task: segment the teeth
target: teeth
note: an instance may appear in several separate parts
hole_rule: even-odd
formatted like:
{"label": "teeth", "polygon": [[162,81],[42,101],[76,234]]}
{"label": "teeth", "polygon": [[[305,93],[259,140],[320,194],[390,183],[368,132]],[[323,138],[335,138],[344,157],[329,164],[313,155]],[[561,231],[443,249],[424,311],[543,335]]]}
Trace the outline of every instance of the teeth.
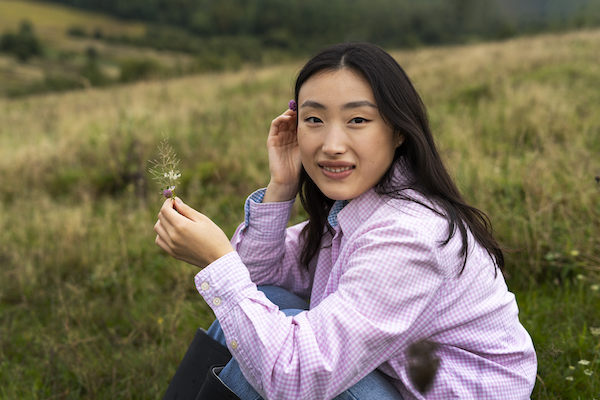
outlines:
{"label": "teeth", "polygon": [[336,168],[332,168],[323,166],[323,169],[330,172],[338,173],[346,171],[352,169],[352,167]]}

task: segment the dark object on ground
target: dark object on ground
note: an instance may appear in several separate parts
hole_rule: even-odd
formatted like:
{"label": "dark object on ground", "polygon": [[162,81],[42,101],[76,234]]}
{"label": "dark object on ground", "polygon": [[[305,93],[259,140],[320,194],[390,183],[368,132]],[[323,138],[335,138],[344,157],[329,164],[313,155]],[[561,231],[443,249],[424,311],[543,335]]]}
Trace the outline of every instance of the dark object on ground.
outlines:
{"label": "dark object on ground", "polygon": [[171,381],[162,400],[195,400],[205,381],[207,376],[214,366],[221,366],[226,364],[232,357],[228,349],[220,343],[209,336],[203,329],[199,328],[196,333],[174,376]]}
{"label": "dark object on ground", "polygon": [[439,366],[440,361],[435,352],[439,346],[436,343],[424,341],[420,341],[411,345],[408,350],[409,360],[409,365],[408,370],[410,378],[414,386],[423,394],[429,390],[435,379]]}
{"label": "dark object on ground", "polygon": [[196,399],[197,400],[240,400],[235,393],[228,388],[218,376],[218,375],[224,367],[215,367],[210,370],[202,387]]}

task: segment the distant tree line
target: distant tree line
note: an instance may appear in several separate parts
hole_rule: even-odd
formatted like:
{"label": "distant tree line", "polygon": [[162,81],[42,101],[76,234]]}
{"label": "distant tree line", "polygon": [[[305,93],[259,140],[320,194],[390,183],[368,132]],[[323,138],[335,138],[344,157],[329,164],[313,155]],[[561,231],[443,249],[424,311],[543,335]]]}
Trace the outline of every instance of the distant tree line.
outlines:
{"label": "distant tree line", "polygon": [[[24,89],[23,93],[69,89],[175,76],[211,70],[236,69],[245,63],[262,64],[283,61],[305,55],[327,44],[344,41],[368,41],[390,49],[502,39],[525,33],[600,25],[600,0],[286,0],[45,0],[95,12],[101,12],[123,19],[145,22],[147,27],[143,37],[101,31],[100,27],[70,26],[66,32],[73,37],[81,37],[192,54],[193,62],[183,65],[167,66],[154,59],[108,59],[90,46],[83,57],[59,61],[70,65],[71,76],[50,74],[37,87]],[[24,21],[17,32],[4,32],[0,38],[0,52],[10,53],[23,62],[45,53],[29,22]],[[107,63],[117,65],[119,77],[106,75],[102,65]]]}
{"label": "distant tree line", "polygon": [[[190,52],[202,57],[208,54],[227,57],[240,51],[243,62],[258,57],[252,53],[272,50],[295,54],[311,51],[326,44],[343,41],[369,41],[388,48],[402,48],[436,44],[461,43],[477,40],[501,39],[522,33],[589,25],[600,25],[600,9],[592,6],[597,0],[489,0],[239,0],[45,0],[89,10],[101,12],[125,19],[149,22],[152,26],[144,38],[135,38],[123,36],[116,37],[107,32],[94,32],[94,37],[136,45]],[[541,18],[528,18],[526,4],[537,9],[543,3]]]}
{"label": "distant tree line", "polygon": [[324,44],[348,40],[354,41],[358,40],[369,41],[387,47],[398,47],[460,42],[476,37],[486,39],[502,37],[511,32],[493,1],[484,0],[254,0],[46,0],[106,13],[122,18],[149,22],[155,25],[152,35],[157,42],[164,34],[156,32],[166,27],[176,27],[188,35],[199,38],[223,37],[228,38],[252,38],[259,41],[262,46],[285,49],[293,51],[311,50]]}
{"label": "distant tree line", "polygon": [[[198,37],[251,37],[267,47],[282,48],[294,51],[310,49],[329,43],[350,40],[363,40],[394,48],[430,44],[457,43],[475,39],[492,39],[503,38],[532,28],[505,13],[507,0],[274,0],[48,0],[86,9],[103,12],[122,18],[150,22],[159,27],[177,27],[189,34]],[[574,12],[578,11],[579,24],[589,22],[589,10],[585,8],[593,0],[572,0],[571,4],[577,4],[579,11],[556,6],[567,2],[563,0],[530,0],[520,3],[545,3],[548,10],[557,9],[560,13],[547,12],[544,16],[545,21],[531,21],[536,29],[577,24],[570,19]],[[158,41],[164,35],[156,33],[156,28],[153,34]],[[499,7],[499,2],[504,2],[504,7]],[[591,23],[600,23],[597,18]],[[570,15],[566,21],[564,15]]]}

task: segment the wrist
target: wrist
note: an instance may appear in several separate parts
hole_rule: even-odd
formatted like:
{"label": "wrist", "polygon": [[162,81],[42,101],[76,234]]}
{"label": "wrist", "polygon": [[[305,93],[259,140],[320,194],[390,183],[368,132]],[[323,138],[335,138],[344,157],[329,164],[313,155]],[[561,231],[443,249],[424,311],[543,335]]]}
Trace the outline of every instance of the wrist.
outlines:
{"label": "wrist", "polygon": [[231,245],[230,244],[226,246],[224,246],[217,251],[213,256],[211,261],[205,266],[207,266],[213,263],[219,259],[232,252],[235,251]]}
{"label": "wrist", "polygon": [[298,185],[297,183],[290,185],[284,185],[272,182],[270,182],[267,187],[265,195],[262,201],[263,203],[276,202],[283,202],[291,200],[295,198],[298,192]]}

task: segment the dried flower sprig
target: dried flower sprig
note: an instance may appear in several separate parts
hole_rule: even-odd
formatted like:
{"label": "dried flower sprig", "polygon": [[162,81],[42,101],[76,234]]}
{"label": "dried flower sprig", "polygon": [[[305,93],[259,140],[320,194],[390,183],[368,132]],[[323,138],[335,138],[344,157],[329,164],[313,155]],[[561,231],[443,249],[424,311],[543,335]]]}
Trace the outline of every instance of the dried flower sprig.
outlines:
{"label": "dried flower sprig", "polygon": [[149,170],[160,189],[160,193],[167,198],[176,197],[175,192],[181,173],[177,168],[179,164],[179,160],[176,155],[173,149],[169,144],[167,139],[163,139],[159,146],[158,145],[160,160],[148,160],[153,165]]}

